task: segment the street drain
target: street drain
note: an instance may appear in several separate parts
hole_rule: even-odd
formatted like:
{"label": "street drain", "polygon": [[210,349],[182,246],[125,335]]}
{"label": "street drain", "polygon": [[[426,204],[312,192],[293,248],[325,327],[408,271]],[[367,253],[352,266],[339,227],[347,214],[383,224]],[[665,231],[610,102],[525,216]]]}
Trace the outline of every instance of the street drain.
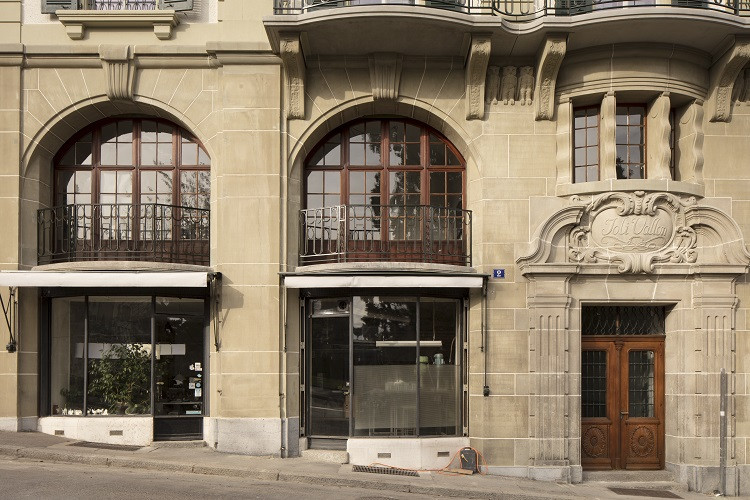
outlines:
{"label": "street drain", "polygon": [[362,472],[379,474],[394,475],[415,477],[419,477],[419,475],[416,471],[385,467],[363,466],[358,465],[354,465],[352,468],[353,472]]}
{"label": "street drain", "polygon": [[138,450],[142,448],[141,446],[127,445],[109,444],[103,443],[81,442],[76,442],[68,445],[71,446],[87,448],[102,449],[122,451],[134,451]]}
{"label": "street drain", "polygon": [[609,489],[613,492],[619,495],[638,496],[656,498],[674,498],[681,499],[682,497],[670,491],[662,490],[647,489],[625,488],[610,487]]}

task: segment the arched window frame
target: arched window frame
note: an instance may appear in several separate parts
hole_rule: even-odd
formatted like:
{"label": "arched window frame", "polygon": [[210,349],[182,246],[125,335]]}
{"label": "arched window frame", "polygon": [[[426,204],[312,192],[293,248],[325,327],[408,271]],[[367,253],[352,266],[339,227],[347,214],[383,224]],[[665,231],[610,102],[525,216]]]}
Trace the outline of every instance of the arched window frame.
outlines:
{"label": "arched window frame", "polygon": [[[163,119],[147,117],[118,117],[102,120],[90,125],[75,135],[58,151],[53,160],[54,170],[53,179],[54,199],[53,204],[57,206],[73,204],[102,204],[101,182],[102,172],[132,172],[129,193],[125,193],[120,199],[124,199],[126,194],[130,194],[128,204],[153,203],[200,208],[208,208],[210,193],[210,179],[204,176],[203,182],[209,186],[208,191],[201,191],[196,180],[196,188],[194,192],[182,192],[181,185],[182,174],[189,172],[205,172],[210,177],[210,159],[205,148],[199,140],[177,124]],[[171,128],[171,164],[159,164],[157,157],[154,165],[143,164],[143,143],[149,144],[153,142],[143,140],[143,126],[144,122],[152,122],[160,126]],[[122,148],[123,155],[129,149],[130,162],[108,164],[102,162],[102,131],[113,124],[117,126],[131,121],[130,139],[116,144],[129,144],[129,148]],[[157,191],[152,194],[143,191],[141,172],[172,171],[171,194],[169,201]],[[89,173],[90,177],[88,193],[79,193],[75,191],[70,193],[61,185],[60,176],[62,172]],[[89,143],[84,140],[90,133],[90,162],[85,163],[76,161],[70,164],[64,164],[65,159],[69,152],[79,144]],[[197,145],[195,164],[186,163],[183,158],[183,148]],[[115,192],[115,199],[110,203],[120,203]],[[116,133],[118,138],[122,136],[119,128]],[[206,163],[201,164],[201,157],[206,158]],[[153,195],[153,201],[143,199]],[[157,142],[160,146],[169,142]]]}
{"label": "arched window frame", "polygon": [[[339,197],[334,205],[376,205],[368,193],[352,193],[350,179],[353,172],[380,172],[379,205],[390,205],[394,193],[390,192],[392,181],[391,173],[404,172],[420,172],[419,205],[446,207],[450,202],[447,198],[458,193],[442,192],[443,199],[442,203],[437,203],[438,192],[432,193],[430,183],[430,173],[445,172],[460,172],[461,178],[460,205],[452,208],[465,208],[466,202],[466,162],[456,147],[441,134],[427,125],[411,119],[396,117],[370,117],[350,122],[333,131],[320,141],[306,158],[305,163],[302,195],[304,208],[316,208],[330,206],[335,194]],[[383,152],[390,152],[391,141],[390,127],[391,123],[400,123],[420,129],[419,146],[419,164],[407,165],[391,165],[391,155]],[[360,165],[352,164],[351,143],[351,132],[355,127],[379,121],[380,139],[376,142],[362,141],[358,144],[380,144],[380,160],[376,163]],[[324,191],[320,193],[316,191],[311,192],[308,180],[310,173],[315,171],[330,172],[339,172],[338,193]],[[335,144],[339,144],[339,164],[318,164],[317,157],[326,145]],[[433,165],[430,159],[430,147],[439,144],[445,145],[445,163]],[[322,204],[312,207],[310,195],[322,195]],[[370,198],[366,203],[352,203],[352,194],[360,198]],[[455,164],[448,164],[449,153],[455,158]],[[327,185],[327,180],[323,179],[323,184]]]}

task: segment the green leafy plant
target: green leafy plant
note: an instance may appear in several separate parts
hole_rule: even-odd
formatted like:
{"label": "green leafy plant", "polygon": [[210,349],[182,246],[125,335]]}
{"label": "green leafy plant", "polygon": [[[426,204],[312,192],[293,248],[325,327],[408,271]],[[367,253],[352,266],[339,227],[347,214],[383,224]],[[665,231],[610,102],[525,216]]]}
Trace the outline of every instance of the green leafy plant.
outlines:
{"label": "green leafy plant", "polygon": [[150,386],[151,358],[149,353],[144,349],[142,344],[113,344],[103,355],[101,359],[91,361],[89,369],[89,394],[94,397],[100,398],[107,406],[109,412],[117,414],[141,414],[150,412]]}

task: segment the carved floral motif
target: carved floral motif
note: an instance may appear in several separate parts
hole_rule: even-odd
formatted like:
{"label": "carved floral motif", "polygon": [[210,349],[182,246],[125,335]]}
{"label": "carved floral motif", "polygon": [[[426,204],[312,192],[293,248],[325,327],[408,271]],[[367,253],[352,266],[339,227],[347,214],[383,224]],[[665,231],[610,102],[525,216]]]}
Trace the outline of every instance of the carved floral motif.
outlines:
{"label": "carved floral motif", "polygon": [[[580,224],[571,230],[568,254],[571,261],[586,263],[612,263],[617,265],[620,273],[643,273],[653,271],[654,264],[666,262],[675,263],[694,263],[697,258],[697,237],[695,229],[687,225],[685,219],[685,209],[697,203],[694,198],[683,199],[668,193],[646,193],[642,191],[631,193],[607,193],[593,199],[585,208]],[[580,203],[580,199],[574,198],[574,203]]]}

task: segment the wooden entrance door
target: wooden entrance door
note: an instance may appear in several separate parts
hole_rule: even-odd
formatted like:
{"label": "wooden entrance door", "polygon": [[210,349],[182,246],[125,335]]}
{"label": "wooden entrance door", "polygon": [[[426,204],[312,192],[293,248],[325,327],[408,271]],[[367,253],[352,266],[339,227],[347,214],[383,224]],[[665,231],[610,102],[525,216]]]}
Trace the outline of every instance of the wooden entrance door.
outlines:
{"label": "wooden entrance door", "polygon": [[601,337],[597,336],[595,340],[582,340],[582,419],[581,423],[582,441],[582,464],[585,469],[662,469],[664,462],[664,337]]}

